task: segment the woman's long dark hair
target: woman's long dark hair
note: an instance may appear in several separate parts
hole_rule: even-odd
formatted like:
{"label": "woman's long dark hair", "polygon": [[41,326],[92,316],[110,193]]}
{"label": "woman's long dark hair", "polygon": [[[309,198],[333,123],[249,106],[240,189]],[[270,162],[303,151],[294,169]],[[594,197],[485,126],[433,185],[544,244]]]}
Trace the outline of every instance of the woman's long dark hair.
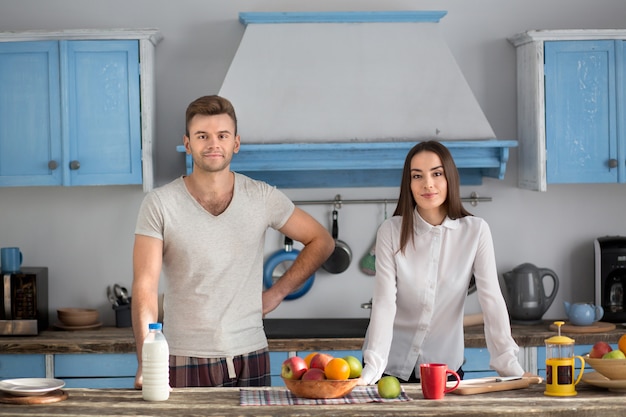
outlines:
{"label": "woman's long dark hair", "polygon": [[400,243],[400,252],[404,253],[404,251],[409,240],[413,241],[414,232],[413,213],[416,207],[416,203],[411,190],[411,161],[414,156],[421,152],[427,151],[435,153],[441,159],[445,177],[447,181],[447,196],[444,204],[449,218],[456,219],[473,215],[463,207],[460,195],[460,181],[458,171],[451,154],[447,147],[436,141],[425,141],[417,144],[409,151],[405,159],[400,188],[400,193],[395,211],[393,216],[402,216]]}

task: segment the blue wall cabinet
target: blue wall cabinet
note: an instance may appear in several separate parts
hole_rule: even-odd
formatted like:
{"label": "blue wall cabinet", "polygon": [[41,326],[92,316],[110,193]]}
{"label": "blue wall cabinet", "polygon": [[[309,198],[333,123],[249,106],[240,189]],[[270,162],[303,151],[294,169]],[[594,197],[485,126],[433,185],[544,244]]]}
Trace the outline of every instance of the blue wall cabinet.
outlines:
{"label": "blue wall cabinet", "polygon": [[626,183],[626,127],[623,122],[626,118],[626,90],[623,85],[626,80],[626,58],[624,54],[626,39],[626,30],[549,30],[545,31],[528,31],[510,39],[517,49],[518,137],[518,178],[520,187],[533,190],[546,191],[548,183]]}
{"label": "blue wall cabinet", "polygon": [[147,191],[153,187],[152,146],[153,124],[153,50],[160,37],[155,30],[139,31],[68,31],[53,33],[0,33],[0,186],[14,186],[142,184]]}

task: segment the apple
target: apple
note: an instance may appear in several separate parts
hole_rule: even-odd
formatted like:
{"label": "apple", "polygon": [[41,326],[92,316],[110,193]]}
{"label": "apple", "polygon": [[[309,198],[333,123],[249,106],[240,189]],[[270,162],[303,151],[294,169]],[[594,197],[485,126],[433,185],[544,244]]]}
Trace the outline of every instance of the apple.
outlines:
{"label": "apple", "polygon": [[378,381],[377,386],[377,390],[380,397],[387,399],[397,398],[401,393],[401,385],[399,381],[396,377],[392,376],[384,376]]}
{"label": "apple", "polygon": [[315,368],[319,369],[323,371],[328,363],[329,362],[334,358],[330,355],[325,353],[319,353],[312,357],[310,364],[310,368]]}
{"label": "apple", "polygon": [[604,341],[600,341],[595,343],[589,353],[589,357],[592,358],[602,358],[605,354],[610,352],[614,349],[606,342]]}
{"label": "apple", "polygon": [[342,358],[348,362],[350,369],[350,373],[349,378],[357,378],[361,376],[362,370],[362,364],[360,360],[354,356],[349,355]]}
{"label": "apple", "polygon": [[297,380],[301,378],[308,369],[305,361],[301,357],[295,356],[289,358],[283,362],[281,369],[281,376],[286,379],[290,379]]}
{"label": "apple", "polygon": [[326,378],[324,371],[318,368],[310,368],[303,374],[301,379],[304,380],[325,380]]}
{"label": "apple", "polygon": [[609,352],[602,356],[602,359],[626,359],[626,356],[621,350],[617,349],[610,352]]}

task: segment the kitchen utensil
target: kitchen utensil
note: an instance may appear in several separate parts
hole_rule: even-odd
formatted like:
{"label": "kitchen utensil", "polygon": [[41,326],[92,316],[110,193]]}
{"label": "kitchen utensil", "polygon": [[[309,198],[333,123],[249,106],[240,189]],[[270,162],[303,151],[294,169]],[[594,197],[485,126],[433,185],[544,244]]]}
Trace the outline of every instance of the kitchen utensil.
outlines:
{"label": "kitchen utensil", "polygon": [[117,307],[119,304],[117,297],[115,295],[111,286],[107,286],[107,295],[108,299],[112,305],[113,307]]}
{"label": "kitchen utensil", "polygon": [[601,319],[604,314],[604,309],[600,306],[596,306],[590,303],[570,303],[564,300],[564,307],[568,318],[571,324],[578,326],[588,326]]}
{"label": "kitchen utensil", "polygon": [[128,296],[128,292],[126,288],[117,284],[115,284],[113,288],[114,293],[117,299],[119,304],[128,304],[129,300]]}
{"label": "kitchen utensil", "polygon": [[361,271],[366,275],[375,276],[376,272],[375,271],[375,251],[376,243],[374,242],[368,251],[361,259],[359,265]]}
{"label": "kitchen utensil", "polygon": [[[457,389],[451,392],[454,394],[461,395],[471,395],[484,393],[520,389],[526,388],[533,384],[537,384],[542,382],[542,379],[538,377],[522,377],[514,379],[504,380],[498,380],[501,378],[495,377],[486,377],[482,378],[469,379],[461,381]],[[449,384],[454,384],[454,382],[450,382]]]}
{"label": "kitchen utensil", "polygon": [[[425,399],[439,400],[444,398],[445,394],[454,391],[459,385],[461,380],[459,376],[456,372],[449,369],[446,364],[425,363],[427,364],[420,364],[420,377],[422,392]],[[456,379],[456,384],[449,386],[446,385],[448,375],[453,375]]]}
{"label": "kitchen utensil", "polygon": [[626,393],[626,379],[622,380],[613,380],[609,379],[597,372],[588,372],[583,374],[582,381],[586,383],[597,387],[606,388],[610,391],[615,392]]}
{"label": "kitchen utensil", "polygon": [[49,325],[48,280],[48,267],[21,267],[20,272],[4,273],[0,274],[0,335],[37,335],[39,331],[47,329]]}
{"label": "kitchen utensil", "polygon": [[77,331],[82,330],[94,330],[99,328],[102,327],[102,322],[98,322],[90,325],[78,326],[74,326],[66,325],[62,323],[54,323],[54,327],[61,330]]}
{"label": "kitchen utensil", "polygon": [[0,381],[0,390],[15,396],[38,396],[61,388],[66,384],[63,380],[51,378],[19,378],[15,379],[7,379]]}
{"label": "kitchen utensil", "polygon": [[[293,240],[287,236],[285,236],[284,243],[284,249],[276,252],[267,259],[264,266],[263,281],[265,288],[269,289],[276,281],[280,279],[291,266],[300,252],[297,250],[293,249]],[[315,279],[315,274],[312,274],[302,285],[285,297],[285,300],[293,300],[301,297],[311,289]]]}
{"label": "kitchen utensil", "polygon": [[[600,322],[596,322],[589,326],[579,326],[568,324],[567,323],[561,326],[561,333],[573,333],[577,334],[592,333],[598,333],[609,332],[615,329],[616,325],[612,323]],[[554,323],[549,326],[550,330],[556,331],[557,327]]]}
{"label": "kitchen utensil", "polygon": [[15,247],[6,247],[1,249],[0,250],[0,265],[2,273],[12,273],[20,271],[20,269],[23,259],[22,253],[19,248]]}
{"label": "kitchen utensil", "polygon": [[358,378],[343,380],[293,380],[282,378],[288,390],[298,397],[304,398],[321,399],[339,398],[349,394],[354,388],[358,382]]}
{"label": "kitchen utensil", "polygon": [[94,309],[70,308],[61,308],[57,310],[57,315],[60,321],[66,326],[74,327],[94,325],[98,322],[99,316],[98,310]]}
{"label": "kitchen utensil", "polygon": [[[529,263],[525,263],[518,266],[512,270],[503,274],[507,290],[507,305],[512,322],[516,324],[533,324],[540,323],[542,317],[554,300],[558,290],[559,285],[559,281],[555,272],[546,268],[539,268]],[[547,296],[545,289],[545,277],[551,278],[553,283],[552,291]]]}
{"label": "kitchen utensil", "polygon": [[48,404],[59,402],[68,399],[68,392],[58,389],[42,395],[34,396],[16,396],[9,394],[4,393],[0,393],[0,403],[20,405]]}
{"label": "kitchen utensil", "polygon": [[595,239],[594,243],[595,261],[595,284],[594,289],[595,297],[594,301],[596,305],[603,307],[604,313],[602,318],[605,322],[620,323],[626,323],[626,237],[622,236],[606,236]]}
{"label": "kitchen utensil", "polygon": [[596,372],[611,380],[626,380],[626,360],[622,359],[618,359],[590,358],[589,355],[585,355],[584,358],[586,363],[590,365]]}
{"label": "kitchen utensil", "polygon": [[332,274],[338,274],[344,272],[350,265],[352,257],[352,253],[350,247],[344,242],[338,239],[338,212],[335,208],[332,213],[332,236],[335,240],[335,249],[328,259],[322,264],[323,269]]}
{"label": "kitchen utensil", "polygon": [[[575,385],[579,383],[583,374],[585,365],[585,361],[583,357],[578,355],[574,355],[574,340],[566,336],[562,336],[560,329],[564,322],[560,321],[555,321],[558,331],[558,335],[545,340],[546,348],[546,387],[544,394],[550,396],[573,396],[577,395]],[[577,357],[581,363],[578,378],[574,379],[575,373],[574,363]]]}

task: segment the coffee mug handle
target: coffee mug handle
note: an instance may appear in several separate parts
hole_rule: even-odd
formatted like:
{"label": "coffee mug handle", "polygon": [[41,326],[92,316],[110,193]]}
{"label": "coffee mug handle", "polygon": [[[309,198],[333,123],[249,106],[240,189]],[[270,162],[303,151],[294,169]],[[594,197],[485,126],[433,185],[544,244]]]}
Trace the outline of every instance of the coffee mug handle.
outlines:
{"label": "coffee mug handle", "polygon": [[23,255],[21,251],[18,251],[19,255],[19,266],[21,266],[23,261]]}
{"label": "coffee mug handle", "polygon": [[456,372],[449,369],[447,369],[446,372],[446,374],[450,374],[455,376],[456,380],[456,383],[453,387],[447,388],[444,390],[444,393],[448,393],[455,390],[459,385],[461,380],[459,376]]}

